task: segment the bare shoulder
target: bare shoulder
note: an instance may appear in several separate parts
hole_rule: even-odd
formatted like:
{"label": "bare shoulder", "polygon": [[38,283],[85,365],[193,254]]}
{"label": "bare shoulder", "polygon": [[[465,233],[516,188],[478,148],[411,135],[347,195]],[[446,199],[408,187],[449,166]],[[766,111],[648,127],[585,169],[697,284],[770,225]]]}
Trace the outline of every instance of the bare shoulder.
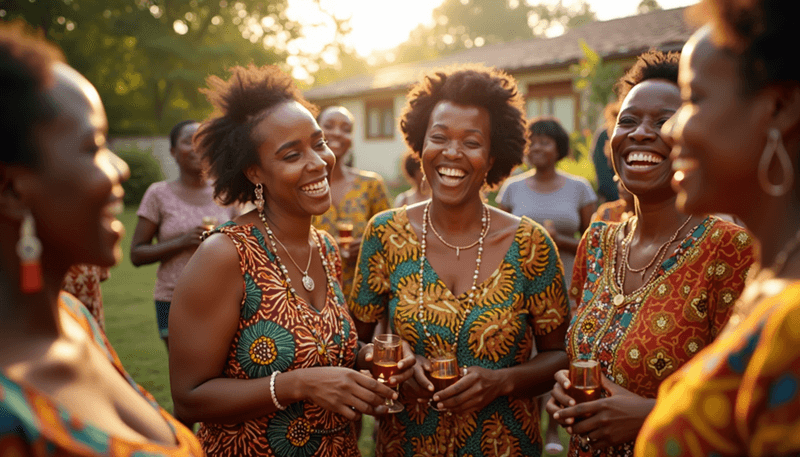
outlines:
{"label": "bare shoulder", "polygon": [[491,220],[490,237],[500,240],[510,237],[514,237],[521,223],[521,218],[497,208],[489,206]]}

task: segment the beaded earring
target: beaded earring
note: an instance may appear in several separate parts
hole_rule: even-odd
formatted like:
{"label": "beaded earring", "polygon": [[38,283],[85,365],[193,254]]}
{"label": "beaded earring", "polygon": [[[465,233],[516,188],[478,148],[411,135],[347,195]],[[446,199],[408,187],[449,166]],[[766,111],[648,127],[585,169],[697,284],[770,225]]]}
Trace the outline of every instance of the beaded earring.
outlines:
{"label": "beaded earring", "polygon": [[43,286],[42,272],[40,258],[42,250],[42,244],[36,236],[35,227],[35,223],[32,214],[28,211],[23,218],[20,228],[20,237],[16,247],[20,260],[20,289],[23,294],[32,294],[40,291]]}
{"label": "beaded earring", "polygon": [[259,213],[263,213],[264,206],[263,189],[263,185],[259,182],[255,187],[255,204],[259,212]]}

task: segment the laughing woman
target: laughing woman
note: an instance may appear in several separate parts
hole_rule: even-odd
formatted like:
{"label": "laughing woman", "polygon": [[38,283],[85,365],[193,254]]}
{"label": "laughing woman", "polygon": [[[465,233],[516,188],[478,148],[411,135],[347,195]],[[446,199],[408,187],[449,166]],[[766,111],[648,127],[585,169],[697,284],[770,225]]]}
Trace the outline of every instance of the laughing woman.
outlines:
{"label": "laughing woman", "polygon": [[[381,419],[376,454],[385,456],[504,455],[540,455],[542,445],[536,396],[549,390],[554,372],[567,365],[563,346],[568,310],[562,270],[555,246],[544,229],[527,217],[520,218],[490,207],[482,201],[482,188],[500,183],[521,160],[526,143],[520,96],[513,78],[496,70],[478,66],[448,68],[428,75],[411,90],[400,125],[409,146],[419,157],[431,190],[431,200],[381,213],[372,219],[364,237],[350,305],[362,335],[371,335],[375,322],[386,318],[390,328],[410,344],[416,354],[415,376],[400,387],[400,399],[406,410]],[[462,370],[459,381],[437,392],[429,379],[432,358],[444,355],[454,356]],[[534,343],[539,353],[529,360]]]}
{"label": "laughing woman", "polygon": [[749,1],[704,0],[696,17],[711,24],[699,30],[686,44],[680,66],[680,84],[684,96],[681,108],[664,130],[675,140],[673,184],[679,193],[678,207],[689,213],[716,211],[737,215],[761,242],[761,271],[750,281],[727,328],[718,340],[663,384],[653,413],[644,425],[635,449],[638,456],[767,456],[800,454],[800,258],[800,190],[798,184],[800,148],[800,67],[783,53],[786,44],[798,41],[797,25],[790,19],[800,16],[800,3],[788,0],[755,0]]}
{"label": "laughing woman", "polygon": [[753,239],[740,227],[712,216],[682,214],[675,208],[676,194],[670,183],[672,175],[670,156],[672,142],[661,133],[661,128],[680,106],[680,94],[677,83],[678,55],[652,51],[643,55],[621,80],[618,87],[621,104],[611,140],[613,165],[623,184],[636,198],[637,215],[622,223],[593,223],[584,235],[579,249],[570,293],[579,303],[567,337],[567,351],[571,359],[593,359],[599,361],[604,398],[575,405],[566,391],[569,385],[566,372],[559,372],[547,409],[572,435],[569,452],[570,456],[632,456],[635,438],[654,403],[658,387],[662,381],[712,341],[727,321],[742,290],[747,272],[754,259]]}
{"label": "laughing woman", "polygon": [[[362,413],[373,414],[394,391],[356,370],[357,337],[339,285],[341,263],[332,237],[311,227],[312,216],[324,213],[332,203],[328,181],[335,160],[311,111],[315,109],[300,96],[291,79],[276,67],[233,67],[228,81],[210,76],[206,96],[217,109],[216,116],[202,124],[195,137],[196,146],[210,165],[216,195],[226,204],[254,203],[257,208],[218,228],[202,243],[185,268],[175,289],[170,318],[170,379],[176,413],[187,422],[202,422],[198,435],[208,456],[359,456],[353,423]],[[415,358],[410,354],[401,364],[411,368]],[[398,378],[413,374],[407,369]]]}

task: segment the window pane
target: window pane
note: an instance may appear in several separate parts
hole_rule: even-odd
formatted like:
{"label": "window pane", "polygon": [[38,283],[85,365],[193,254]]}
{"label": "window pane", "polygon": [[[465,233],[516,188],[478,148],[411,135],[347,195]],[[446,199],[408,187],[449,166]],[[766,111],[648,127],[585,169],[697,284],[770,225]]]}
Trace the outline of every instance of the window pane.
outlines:
{"label": "window pane", "polygon": [[394,124],[393,107],[386,107],[383,112],[383,131],[382,133],[384,137],[393,137],[394,129]]}
{"label": "window pane", "polygon": [[526,100],[526,107],[527,117],[530,118],[536,117],[542,115],[541,104],[541,98],[530,98]]}
{"label": "window pane", "polygon": [[575,106],[574,97],[566,95],[564,96],[557,96],[552,99],[552,105],[553,109],[551,114],[558,119],[566,131],[572,133],[575,129]]}
{"label": "window pane", "polygon": [[370,108],[368,112],[368,137],[376,137],[380,136],[381,121],[380,117],[381,113],[379,108]]}

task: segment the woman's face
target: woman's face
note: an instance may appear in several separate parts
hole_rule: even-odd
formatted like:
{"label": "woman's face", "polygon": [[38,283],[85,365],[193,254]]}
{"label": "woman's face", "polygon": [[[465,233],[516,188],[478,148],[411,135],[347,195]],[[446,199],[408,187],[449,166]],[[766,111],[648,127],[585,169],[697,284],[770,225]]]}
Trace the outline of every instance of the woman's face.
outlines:
{"label": "woman's face", "polygon": [[43,255],[50,255],[67,266],[77,263],[87,263],[107,267],[115,265],[121,258],[120,240],[124,232],[123,224],[116,217],[123,209],[122,199],[124,192],[120,184],[130,176],[126,163],[108,149],[106,144],[107,120],[99,95],[91,84],[73,69],[63,64],[53,67],[57,83],[48,93],[58,109],[57,118],[36,128],[36,136],[41,156],[39,165],[31,175],[30,209],[37,223],[37,233],[43,245]]}
{"label": "woman's face", "polygon": [[320,117],[320,126],[328,143],[328,146],[335,156],[337,161],[341,160],[350,149],[352,144],[352,137],[353,123],[349,112],[344,107],[333,107],[325,110]]}
{"label": "woman's face", "polygon": [[670,185],[672,174],[671,163],[669,156],[672,146],[671,141],[661,133],[661,128],[680,106],[680,94],[677,85],[665,80],[655,79],[644,81],[633,87],[622,102],[616,125],[611,138],[612,160],[617,173],[625,187],[633,194],[641,198],[649,195],[656,199],[671,198],[675,195]]}
{"label": "woman's face", "polygon": [[742,95],[736,57],[713,44],[708,27],[697,32],[685,46],[680,63],[679,81],[683,103],[674,118],[663,128],[675,144],[672,154],[674,171],[673,186],[678,194],[677,206],[681,211],[696,214],[718,212],[735,214],[741,217],[747,212],[758,209],[757,199],[761,193],[757,178],[758,161],[765,144],[772,108],[763,96],[746,97]]}
{"label": "woman's face", "polygon": [[198,174],[203,172],[203,165],[200,155],[196,153],[193,146],[192,137],[199,127],[199,123],[191,123],[182,127],[179,133],[175,146],[170,151],[182,172],[192,174]]}
{"label": "woman's face", "polygon": [[558,161],[558,152],[555,140],[549,136],[545,135],[531,135],[527,158],[530,165],[534,168],[540,169],[553,168]]}
{"label": "woman's face", "polygon": [[480,191],[486,176],[494,161],[490,154],[491,123],[488,111],[483,107],[462,105],[446,100],[438,103],[431,112],[421,155],[423,167],[434,198],[446,204],[458,204],[472,198],[480,198]]}
{"label": "woman's face", "polygon": [[326,144],[322,131],[311,113],[298,102],[291,101],[277,107],[255,127],[252,134],[259,146],[258,151],[260,163],[252,169],[253,174],[251,180],[264,184],[266,205],[271,212],[288,212],[303,216],[319,215],[327,211],[331,204],[331,198],[328,177],[335,163],[334,155]]}

